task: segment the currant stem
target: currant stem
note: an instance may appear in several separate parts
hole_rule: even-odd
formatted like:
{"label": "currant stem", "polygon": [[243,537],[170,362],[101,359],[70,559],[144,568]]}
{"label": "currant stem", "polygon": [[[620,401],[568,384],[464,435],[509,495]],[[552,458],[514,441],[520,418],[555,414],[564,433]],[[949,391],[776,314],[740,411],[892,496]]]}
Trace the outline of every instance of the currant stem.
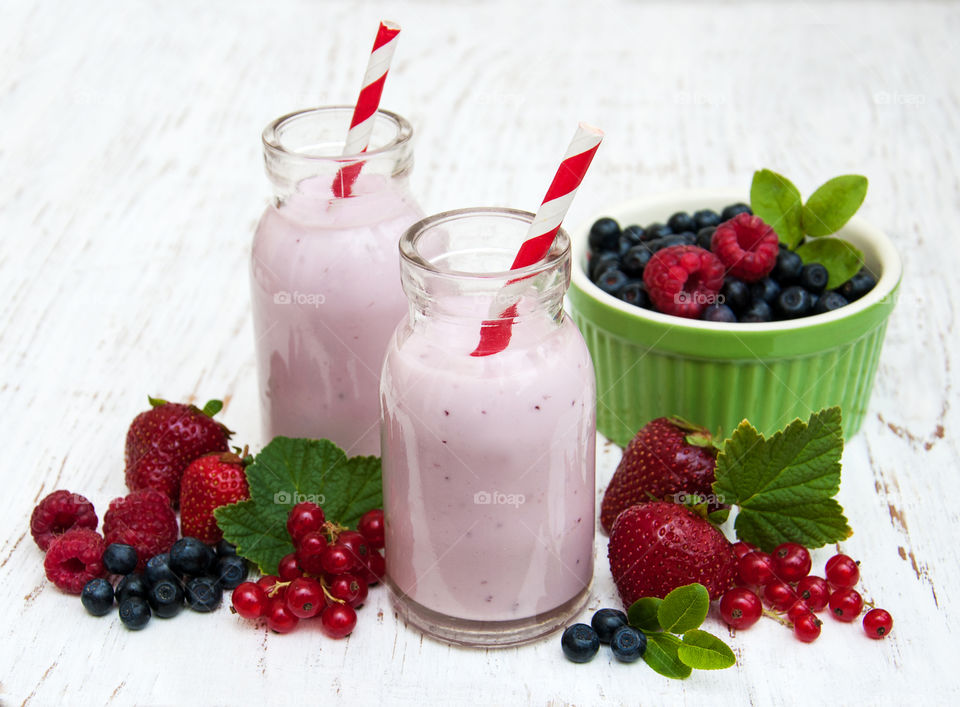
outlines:
{"label": "currant stem", "polygon": [[787,621],[777,614],[765,608],[761,611],[763,615],[776,621],[782,625],[788,627],[792,627],[791,622]]}
{"label": "currant stem", "polygon": [[325,596],[329,601],[341,604],[345,604],[345,601],[334,596],[329,592],[325,581],[321,581],[321,585],[323,592]]}

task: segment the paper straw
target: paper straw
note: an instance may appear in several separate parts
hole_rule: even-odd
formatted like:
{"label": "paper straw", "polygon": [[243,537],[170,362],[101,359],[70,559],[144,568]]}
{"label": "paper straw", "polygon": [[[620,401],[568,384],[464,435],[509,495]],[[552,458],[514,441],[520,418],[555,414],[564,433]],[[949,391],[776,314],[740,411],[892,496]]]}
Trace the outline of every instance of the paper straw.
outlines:
{"label": "paper straw", "polygon": [[[375,39],[357,102],[355,106],[343,151],[343,155],[354,155],[363,153],[367,150],[388,71],[396,48],[400,27],[393,22],[383,21],[380,25]],[[339,198],[349,196],[355,181],[362,167],[363,162],[354,162],[340,169],[333,183],[333,194]]]}

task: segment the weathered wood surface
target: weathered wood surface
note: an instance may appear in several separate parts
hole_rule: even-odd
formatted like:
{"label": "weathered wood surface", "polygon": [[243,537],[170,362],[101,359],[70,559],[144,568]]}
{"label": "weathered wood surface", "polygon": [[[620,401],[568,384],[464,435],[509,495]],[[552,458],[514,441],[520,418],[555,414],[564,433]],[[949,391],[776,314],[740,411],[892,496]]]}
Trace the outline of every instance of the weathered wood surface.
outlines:
{"label": "weathered wood surface", "polygon": [[[958,6],[947,3],[472,3],[140,2],[6,2],[0,10],[0,335],[3,492],[0,496],[0,700],[3,704],[262,703],[303,700],[325,703],[742,704],[950,704],[960,690],[955,651],[960,565],[955,537],[960,494],[957,429],[958,183]],[[251,234],[268,192],[261,165],[259,132],[271,118],[298,107],[353,101],[376,22],[383,13],[405,26],[383,104],[410,118],[419,136],[413,186],[427,212],[482,203],[535,208],[577,119],[604,127],[608,136],[567,220],[573,225],[602,206],[641,194],[690,186],[747,185],[753,169],[769,165],[791,176],[806,194],[829,176],[856,170],[872,180],[864,214],[896,238],[906,264],[900,302],[891,322],[868,420],[847,449],[841,499],[857,533],[844,547],[862,560],[865,593],[893,612],[897,625],[889,641],[869,642],[858,628],[828,621],[818,643],[804,646],[769,620],[730,639],[741,661],[734,669],[672,683],[639,665],[621,666],[604,654],[588,666],[563,661],[557,640],[501,651],[460,650],[434,642],[396,622],[383,589],[375,590],[350,640],[332,642],[310,627],[284,637],[253,628],[222,610],[212,617],[189,613],[131,634],[113,618],[93,619],[44,579],[40,554],[25,529],[37,499],[62,486],[89,495],[100,512],[123,491],[122,434],[150,392],[174,398],[226,396],[225,421],[254,446],[260,445],[246,264]],[[593,608],[615,602],[601,538]],[[600,490],[620,457],[616,447],[600,445]]]}

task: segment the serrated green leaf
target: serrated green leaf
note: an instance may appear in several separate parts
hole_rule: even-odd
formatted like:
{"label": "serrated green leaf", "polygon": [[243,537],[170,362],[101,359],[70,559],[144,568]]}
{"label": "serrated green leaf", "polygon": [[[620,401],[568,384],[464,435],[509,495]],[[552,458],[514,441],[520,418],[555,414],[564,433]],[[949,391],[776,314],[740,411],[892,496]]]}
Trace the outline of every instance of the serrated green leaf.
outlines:
{"label": "serrated green leaf", "polygon": [[735,530],[740,539],[769,551],[782,542],[791,541],[813,548],[845,539],[852,533],[840,506],[833,498],[840,488],[840,459],[843,448],[840,407],[831,407],[812,414],[807,423],[798,419],[767,440],[746,420],[741,423],[718,455],[714,491],[726,503],[741,506],[735,522]]}
{"label": "serrated green leaf", "polygon": [[647,646],[643,656],[644,660],[654,671],[671,679],[684,679],[690,676],[693,670],[679,659],[678,652],[681,642],[677,637],[667,633],[646,633],[647,639]]}
{"label": "serrated green leaf", "polygon": [[804,237],[801,220],[803,203],[799,190],[785,177],[769,170],[763,169],[754,173],[750,193],[751,210],[778,233],[781,242],[792,249]]}
{"label": "serrated green leaf", "polygon": [[699,627],[703,622],[709,609],[710,600],[708,590],[698,582],[676,588],[667,594],[658,608],[658,620],[664,631],[681,634]]}
{"label": "serrated green leaf", "polygon": [[683,634],[682,644],[678,648],[678,657],[681,662],[694,669],[712,670],[728,668],[736,664],[736,658],[730,647],[717,637],[707,632],[700,630],[690,630]]}
{"label": "serrated green leaf", "polygon": [[238,553],[256,563],[264,570],[274,573],[281,557],[293,551],[293,545],[286,530],[286,518],[294,504],[304,501],[313,501],[323,508],[327,519],[353,528],[366,511],[383,506],[380,459],[376,457],[355,457],[348,459],[342,450],[329,440],[314,440],[277,437],[266,446],[246,469],[251,500],[217,509],[215,516],[227,540],[238,546]]}
{"label": "serrated green leaf", "polygon": [[729,517],[730,512],[730,508],[722,508],[708,514],[708,520],[715,525],[720,525],[726,522]]}
{"label": "serrated green leaf", "polygon": [[826,236],[839,231],[857,211],[864,201],[868,186],[867,178],[860,175],[843,175],[830,180],[818,188],[808,199],[802,210],[802,226],[807,235],[814,237]]}
{"label": "serrated green leaf", "polygon": [[644,597],[634,602],[628,610],[627,614],[629,624],[644,631],[661,631],[662,627],[659,622],[658,617],[658,609],[663,600],[656,597]]}
{"label": "serrated green leaf", "polygon": [[795,250],[805,264],[814,263],[820,263],[827,269],[829,277],[826,289],[833,289],[845,282],[863,267],[864,263],[862,252],[847,241],[837,238],[825,238],[808,241]]}

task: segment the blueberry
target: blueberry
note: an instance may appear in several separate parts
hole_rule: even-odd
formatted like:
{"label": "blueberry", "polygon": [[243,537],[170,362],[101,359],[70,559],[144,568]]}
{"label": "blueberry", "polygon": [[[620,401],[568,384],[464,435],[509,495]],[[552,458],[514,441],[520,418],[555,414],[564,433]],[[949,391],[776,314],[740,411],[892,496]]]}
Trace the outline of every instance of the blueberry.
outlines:
{"label": "blueberry", "polygon": [[119,606],[119,615],[122,622],[128,629],[135,630],[140,630],[147,624],[150,619],[151,615],[150,607],[144,598],[136,597],[131,597],[122,601]]}
{"label": "blueberry", "polygon": [[640,225],[632,224],[623,229],[621,237],[628,239],[636,245],[644,241],[645,239],[645,231]]}
{"label": "blueberry", "polygon": [[246,561],[242,558],[235,555],[218,558],[215,568],[215,578],[223,588],[232,590],[245,581],[249,571]]}
{"label": "blueberry", "polygon": [[116,593],[117,602],[121,603],[129,598],[138,598],[145,599],[149,591],[149,588],[143,577],[137,573],[132,573],[123,577],[116,587]]}
{"label": "blueberry", "polygon": [[725,304],[714,303],[706,307],[702,315],[702,319],[713,322],[732,323],[738,320],[733,310]]}
{"label": "blueberry", "polygon": [[144,571],[143,576],[149,586],[154,586],[159,582],[165,580],[171,580],[177,582],[179,578],[169,565],[169,553],[164,553],[156,556],[147,561]]}
{"label": "blueberry", "polygon": [[717,228],[713,226],[709,226],[700,229],[697,233],[696,238],[696,245],[707,250],[711,249],[712,238]]}
{"label": "blueberry", "polygon": [[695,245],[697,241],[697,234],[692,231],[687,231],[680,233],[678,237],[682,240],[683,244],[690,245]]}
{"label": "blueberry", "polygon": [[722,210],[721,215],[721,220],[724,222],[729,220],[742,213],[752,214],[753,212],[749,206],[743,203],[738,203],[729,205]]}
{"label": "blueberry", "polygon": [[605,217],[598,220],[592,225],[588,238],[588,243],[590,248],[593,252],[612,251],[616,250],[618,241],[621,231],[619,224],[613,218]]}
{"label": "blueberry", "polygon": [[[649,241],[644,245],[654,253],[665,248],[680,245],[691,245],[695,238],[692,233],[690,236],[684,234],[673,234]],[[689,237],[693,235],[693,240]]]}
{"label": "blueberry", "polygon": [[739,321],[745,323],[767,322],[772,320],[772,312],[769,304],[765,301],[761,299],[759,300],[754,300],[751,304],[740,316]]}
{"label": "blueberry", "polygon": [[632,247],[636,245],[632,240],[621,235],[618,240],[618,246],[616,250],[617,254],[622,258],[627,252]]}
{"label": "blueberry", "polygon": [[653,254],[646,244],[643,244],[632,247],[627,253],[622,260],[622,271],[629,277],[637,278],[642,277],[643,271]]}
{"label": "blueberry", "polygon": [[797,253],[782,247],[779,251],[775,266],[771,276],[782,284],[792,284],[796,283],[800,276],[803,266],[803,262],[801,258]]}
{"label": "blueberry", "polygon": [[600,642],[604,644],[609,644],[614,633],[617,629],[628,624],[628,619],[625,613],[619,610],[609,608],[605,608],[597,611],[593,616],[591,620],[591,625],[597,635]]}
{"label": "blueberry", "polygon": [[876,279],[866,268],[862,268],[860,271],[838,288],[838,292],[850,302],[857,300],[871,290],[876,284]]}
{"label": "blueberry", "polygon": [[751,299],[750,289],[746,283],[739,279],[731,277],[726,277],[720,293],[723,298],[723,302],[736,312],[740,312],[750,305]]}
{"label": "blueberry", "polygon": [[651,301],[644,285],[640,280],[631,280],[618,291],[616,296],[623,301],[638,307],[646,309],[651,308]]}
{"label": "blueberry", "polygon": [[647,644],[647,638],[642,632],[630,626],[622,626],[616,630],[612,637],[610,644],[614,656],[621,662],[630,663],[634,662],[644,655]]}
{"label": "blueberry", "polygon": [[573,662],[584,663],[592,660],[599,650],[599,640],[597,634],[592,627],[582,623],[578,623],[567,628],[562,634],[561,643],[562,649],[566,657]]}
{"label": "blueberry", "polygon": [[184,604],[184,592],[178,580],[163,579],[154,584],[147,598],[150,606],[157,617],[162,618],[171,618],[180,612]]}
{"label": "blueberry", "polygon": [[81,595],[81,602],[87,612],[94,616],[102,616],[110,612],[113,606],[114,600],[114,591],[112,586],[106,579],[100,578],[89,580],[84,586]]}
{"label": "blueberry", "polygon": [[750,285],[750,292],[753,300],[762,300],[768,303],[772,303],[780,293],[781,288],[772,278],[766,277],[759,281],[755,282]]}
{"label": "blueberry", "polygon": [[799,282],[800,286],[811,293],[818,294],[825,290],[829,277],[827,269],[822,265],[818,263],[811,263],[803,266]]}
{"label": "blueberry", "polygon": [[215,555],[213,549],[198,539],[191,537],[184,537],[174,543],[169,552],[169,567],[175,573],[181,576],[185,575],[198,576],[205,574],[213,562]]}
{"label": "blueberry", "polygon": [[217,544],[215,550],[218,557],[232,556],[237,554],[236,546],[224,539],[222,539]]}
{"label": "blueberry", "polygon": [[812,311],[815,314],[819,314],[833,311],[848,304],[847,299],[837,291],[828,291],[819,298]]}
{"label": "blueberry", "polygon": [[782,291],[776,299],[775,304],[776,311],[785,319],[792,319],[804,316],[808,314],[812,305],[811,293],[799,286],[790,286]]}
{"label": "blueberry", "polygon": [[222,598],[222,588],[214,579],[207,577],[194,577],[187,582],[185,595],[188,605],[195,611],[204,613],[214,611],[219,605]]}
{"label": "blueberry", "polygon": [[649,241],[665,237],[673,233],[672,229],[668,226],[658,222],[656,222],[649,225],[645,228],[645,239]]}
{"label": "blueberry", "polygon": [[627,275],[617,268],[609,268],[602,273],[597,279],[596,284],[601,290],[609,294],[614,295],[628,280]]}
{"label": "blueberry", "polygon": [[674,233],[693,232],[699,230],[693,217],[686,212],[676,212],[668,219],[667,224]]}
{"label": "blueberry", "polygon": [[715,227],[721,224],[722,220],[719,214],[712,210],[707,209],[697,211],[693,214],[693,218],[699,230],[709,227]]}
{"label": "blueberry", "polygon": [[107,571],[112,574],[125,575],[134,571],[138,562],[138,558],[136,550],[133,546],[127,544],[117,543],[111,543],[104,551],[102,555],[102,562]]}
{"label": "blueberry", "polygon": [[587,272],[592,282],[596,282],[597,278],[607,269],[613,267],[618,267],[620,262],[619,256],[615,253],[606,252],[608,253],[595,254],[589,259]]}

